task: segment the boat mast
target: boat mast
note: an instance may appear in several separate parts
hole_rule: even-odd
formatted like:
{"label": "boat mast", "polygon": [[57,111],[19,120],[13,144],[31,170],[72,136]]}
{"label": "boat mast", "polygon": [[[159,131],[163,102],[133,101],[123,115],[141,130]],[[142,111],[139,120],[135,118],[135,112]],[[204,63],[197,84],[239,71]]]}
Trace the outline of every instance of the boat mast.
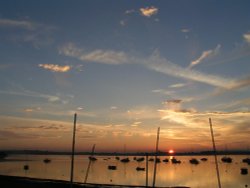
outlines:
{"label": "boat mast", "polygon": [[218,187],[221,188],[220,175],[219,170],[217,157],[217,153],[215,143],[213,131],[212,125],[212,121],[211,118],[209,118],[210,128],[212,140],[214,153],[216,167],[217,177],[218,183]]}
{"label": "boat mast", "polygon": [[160,127],[158,127],[157,135],[156,146],[155,158],[154,167],[153,182],[152,187],[155,187],[156,171],[157,169],[157,161],[158,151],[159,137],[160,131]]}
{"label": "boat mast", "polygon": [[148,153],[146,153],[146,187],[148,187]]}
{"label": "boat mast", "polygon": [[[90,158],[89,161],[86,173],[84,183],[86,183],[88,178],[88,175],[90,167],[92,161]],[[95,149],[95,143],[92,148],[91,157],[93,157]]]}
{"label": "boat mast", "polygon": [[74,120],[73,133],[72,146],[71,161],[71,170],[70,183],[71,187],[70,185],[71,188],[73,187],[73,183],[74,169],[74,161],[75,145],[75,139],[76,123],[77,115],[75,112],[74,116]]}

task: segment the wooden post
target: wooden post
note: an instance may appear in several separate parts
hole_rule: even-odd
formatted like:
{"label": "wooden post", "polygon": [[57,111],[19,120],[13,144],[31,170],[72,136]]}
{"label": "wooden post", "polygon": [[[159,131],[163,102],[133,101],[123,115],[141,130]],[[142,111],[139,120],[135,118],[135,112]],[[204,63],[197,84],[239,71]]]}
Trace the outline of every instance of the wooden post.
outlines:
{"label": "wooden post", "polygon": [[154,167],[153,182],[152,187],[155,187],[156,171],[157,171],[157,163],[158,149],[159,137],[160,131],[160,127],[158,127],[157,135],[156,146],[155,158]]}
{"label": "wooden post", "polygon": [[73,187],[73,183],[74,169],[74,161],[75,145],[75,139],[76,123],[77,115],[75,112],[74,116],[74,120],[73,133],[72,146],[71,161],[71,170],[70,183],[71,187],[70,185],[71,188]]}
{"label": "wooden post", "polygon": [[214,153],[216,167],[217,177],[218,183],[218,187],[221,188],[220,176],[218,164],[217,155],[216,147],[214,137],[213,131],[211,118],[209,118],[210,128],[212,140]]}

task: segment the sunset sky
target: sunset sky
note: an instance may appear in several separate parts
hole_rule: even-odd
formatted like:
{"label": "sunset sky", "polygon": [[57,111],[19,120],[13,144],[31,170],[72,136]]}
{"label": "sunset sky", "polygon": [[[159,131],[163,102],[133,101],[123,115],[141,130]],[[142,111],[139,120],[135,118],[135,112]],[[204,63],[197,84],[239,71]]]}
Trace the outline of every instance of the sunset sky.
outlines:
{"label": "sunset sky", "polygon": [[90,151],[93,144],[96,144],[96,151],[152,151],[155,146],[157,128],[161,127],[159,150],[191,151],[210,150],[212,146],[208,118],[212,118],[217,147],[222,150],[249,149],[250,145],[250,24],[250,1],[212,0],[197,1],[165,0],[107,0],[103,1],[91,0],[79,1],[54,0],[32,1],[8,0],[0,2],[0,149],[31,149],[68,151],[71,147],[73,120],[73,113],[78,113],[76,140],[77,151]]}

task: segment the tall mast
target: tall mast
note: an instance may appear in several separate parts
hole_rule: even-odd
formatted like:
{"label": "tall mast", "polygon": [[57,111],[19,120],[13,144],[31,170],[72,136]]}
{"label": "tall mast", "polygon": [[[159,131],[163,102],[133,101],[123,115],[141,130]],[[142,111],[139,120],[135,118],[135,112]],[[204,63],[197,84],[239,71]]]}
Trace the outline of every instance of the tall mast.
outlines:
{"label": "tall mast", "polygon": [[73,131],[72,146],[71,161],[71,170],[70,183],[71,187],[70,185],[71,188],[73,187],[73,183],[74,169],[74,161],[75,145],[75,137],[76,125],[77,115],[75,112],[74,117],[74,122]]}
{"label": "tall mast", "polygon": [[217,155],[216,147],[214,137],[213,131],[212,122],[211,118],[209,118],[210,128],[212,140],[214,153],[216,167],[217,177],[218,183],[218,187],[221,188],[220,176],[218,164]]}
{"label": "tall mast", "polygon": [[155,187],[156,171],[157,171],[157,161],[158,151],[159,137],[160,131],[160,127],[158,127],[157,135],[156,146],[155,158],[154,167],[153,182],[152,187]]}
{"label": "tall mast", "polygon": [[[92,160],[90,158],[89,161],[86,173],[84,183],[86,183],[88,178],[89,171]],[[95,149],[95,143],[92,148],[91,156],[89,157],[93,157]]]}

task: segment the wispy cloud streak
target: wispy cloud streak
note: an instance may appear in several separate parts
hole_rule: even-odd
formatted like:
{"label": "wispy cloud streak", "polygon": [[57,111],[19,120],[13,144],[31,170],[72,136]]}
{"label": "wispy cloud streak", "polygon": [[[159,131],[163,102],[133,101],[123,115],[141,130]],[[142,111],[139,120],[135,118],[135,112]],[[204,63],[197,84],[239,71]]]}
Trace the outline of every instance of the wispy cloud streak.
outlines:
{"label": "wispy cloud streak", "polygon": [[[59,53],[63,55],[75,58],[85,62],[94,62],[98,63],[114,65],[125,64],[139,64],[144,66],[151,70],[172,76],[185,79],[207,84],[213,86],[226,89],[231,89],[243,87],[250,85],[250,79],[246,78],[239,80],[230,78],[226,78],[218,75],[214,75],[205,73],[195,70],[187,68],[184,68],[178,65],[173,63],[160,55],[158,52],[154,52],[153,54],[146,58],[136,57],[125,53],[121,51],[119,52],[111,50],[95,50],[88,52],[82,49],[77,47],[74,44],[70,43],[59,48]],[[219,44],[211,53],[210,51],[210,57],[216,54],[220,48]]]}
{"label": "wispy cloud streak", "polygon": [[0,27],[16,27],[25,29],[29,30],[33,30],[39,26],[40,25],[33,22],[24,20],[20,20],[6,19],[0,19]]}
{"label": "wispy cloud streak", "polygon": [[202,52],[201,56],[197,59],[191,62],[189,66],[189,68],[193,68],[192,67],[197,65],[204,61],[205,60],[209,58],[211,58],[217,55],[218,54],[221,47],[221,45],[217,45],[215,49],[204,51]]}
{"label": "wispy cloud streak", "polygon": [[198,71],[184,68],[177,65],[161,57],[157,54],[155,54],[149,58],[148,63],[148,68],[156,71],[165,74],[177,77],[195,81],[208,84],[214,86],[225,88],[231,88],[232,86],[235,82],[235,80],[214,75],[208,74],[203,73]]}
{"label": "wispy cloud streak", "polygon": [[128,59],[125,53],[123,52],[119,52],[111,50],[100,50],[100,49],[89,52],[86,52],[86,51],[75,46],[74,44],[70,43],[69,43],[59,49],[59,53],[68,56],[76,58],[82,61],[94,62],[106,64],[114,64],[112,65],[122,64],[128,62]]}
{"label": "wispy cloud streak", "polygon": [[60,101],[60,97],[51,95],[44,94],[31,91],[26,90],[24,91],[6,91],[0,90],[0,94],[15,95],[20,96],[33,97],[38,98],[42,98],[46,99],[51,102],[53,102]]}

